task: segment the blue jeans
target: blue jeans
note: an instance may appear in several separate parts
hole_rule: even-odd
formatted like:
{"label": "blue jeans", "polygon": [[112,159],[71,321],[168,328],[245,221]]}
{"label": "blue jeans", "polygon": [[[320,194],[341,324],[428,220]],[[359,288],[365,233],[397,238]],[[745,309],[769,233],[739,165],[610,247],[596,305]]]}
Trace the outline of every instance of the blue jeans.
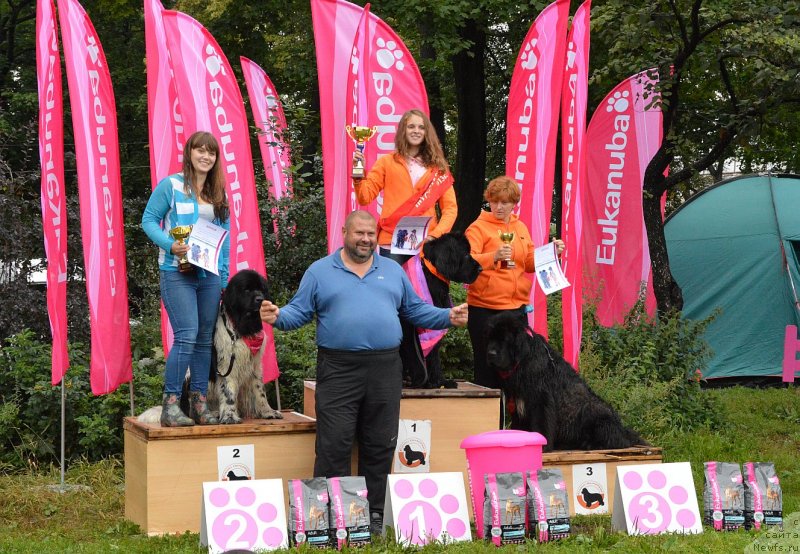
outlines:
{"label": "blue jeans", "polygon": [[190,391],[198,391],[204,395],[207,391],[211,359],[212,340],[220,302],[221,283],[219,276],[205,271],[205,277],[199,277],[197,271],[190,273],[160,270],[160,287],[161,295],[174,335],[174,341],[166,362],[164,393],[180,395],[187,368],[191,370]]}

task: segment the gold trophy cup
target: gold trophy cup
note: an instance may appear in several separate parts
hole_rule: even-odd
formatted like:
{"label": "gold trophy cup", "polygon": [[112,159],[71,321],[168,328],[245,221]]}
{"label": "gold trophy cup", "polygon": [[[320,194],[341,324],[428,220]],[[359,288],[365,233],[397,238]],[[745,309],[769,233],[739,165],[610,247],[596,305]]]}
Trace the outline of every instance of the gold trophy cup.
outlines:
{"label": "gold trophy cup", "polygon": [[[366,142],[372,138],[377,133],[377,127],[355,126],[346,125],[345,129],[347,134],[355,143],[356,149],[363,155]],[[355,179],[362,179],[365,174],[365,169],[362,161],[354,158],[352,164],[351,178]]]}
{"label": "gold trophy cup", "polygon": [[[177,226],[169,230],[169,235],[173,238],[180,244],[185,244],[185,241],[189,236],[192,230],[192,225],[183,225],[181,226]],[[189,261],[186,254],[178,259],[178,268],[180,272],[190,272],[194,271],[194,266]]]}
{"label": "gold trophy cup", "polygon": [[[500,239],[503,243],[510,245],[513,241],[516,235],[512,232],[506,232],[498,231]],[[508,260],[500,260],[500,269],[511,269],[516,267],[516,265],[512,258]]]}

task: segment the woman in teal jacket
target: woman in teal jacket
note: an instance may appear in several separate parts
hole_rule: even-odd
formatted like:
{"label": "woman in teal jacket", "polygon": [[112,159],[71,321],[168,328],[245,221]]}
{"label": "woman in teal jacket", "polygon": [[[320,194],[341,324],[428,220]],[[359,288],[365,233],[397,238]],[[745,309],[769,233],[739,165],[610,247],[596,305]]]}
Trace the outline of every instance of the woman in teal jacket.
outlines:
{"label": "woman in teal jacket", "polygon": [[[177,226],[191,225],[202,218],[224,228],[229,229],[229,207],[225,192],[225,181],[221,166],[218,162],[219,146],[215,138],[209,132],[197,132],[189,137],[184,148],[182,173],[171,175],[161,180],[150,196],[142,218],[142,227],[146,234],[159,248],[160,289],[162,298],[174,335],[174,341],[166,362],[165,378],[161,420],[162,426],[180,426],[217,423],[206,402],[213,333],[218,312],[221,291],[227,285],[228,269],[228,239],[223,245],[218,265],[218,275],[194,266],[191,272],[179,272],[178,259],[187,254],[189,247],[178,242],[169,235],[169,230]],[[182,384],[187,367],[191,373],[189,418],[180,408]]]}

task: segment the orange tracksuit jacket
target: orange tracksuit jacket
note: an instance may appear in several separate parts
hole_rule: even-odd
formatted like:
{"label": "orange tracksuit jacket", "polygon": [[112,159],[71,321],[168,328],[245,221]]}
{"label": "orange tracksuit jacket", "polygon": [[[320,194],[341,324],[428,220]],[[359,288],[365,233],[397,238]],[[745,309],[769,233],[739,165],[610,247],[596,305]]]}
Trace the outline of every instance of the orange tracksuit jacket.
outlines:
{"label": "orange tracksuit jacket", "polygon": [[[412,185],[410,175],[404,160],[395,153],[380,156],[364,178],[358,183],[353,182],[357,200],[360,205],[366,206],[376,198],[381,190],[384,190],[382,213],[383,217],[388,217],[411,196],[415,189]],[[450,231],[457,217],[457,206],[454,190],[452,186],[438,199],[438,204],[441,210],[441,218],[437,223],[435,211],[433,207],[418,216],[433,216],[427,236],[438,237]],[[378,238],[378,244],[383,245],[391,244],[392,229],[381,229]],[[418,182],[417,187],[429,182],[432,170],[430,168]]]}
{"label": "orange tracksuit jacket", "polygon": [[[509,224],[495,218],[490,212],[482,211],[477,220],[470,225],[465,234],[470,243],[472,256],[483,268],[476,281],[469,286],[467,300],[468,305],[498,310],[515,309],[529,303],[532,281],[524,274],[534,272],[534,246],[527,227],[520,221],[517,215],[511,214]],[[495,263],[494,256],[502,243],[499,237],[499,231],[516,233],[512,244],[512,258],[516,264],[516,268],[498,269],[499,263]]]}

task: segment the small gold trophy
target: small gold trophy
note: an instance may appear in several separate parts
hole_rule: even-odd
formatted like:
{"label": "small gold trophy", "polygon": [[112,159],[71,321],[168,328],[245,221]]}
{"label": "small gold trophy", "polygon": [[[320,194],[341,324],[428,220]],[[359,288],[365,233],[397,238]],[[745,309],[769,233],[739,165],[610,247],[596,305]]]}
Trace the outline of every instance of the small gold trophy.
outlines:
{"label": "small gold trophy", "polygon": [[[181,244],[185,244],[185,239],[188,238],[192,230],[192,225],[184,225],[180,226],[176,226],[169,231],[169,235]],[[189,261],[186,255],[185,255],[178,259],[178,268],[180,272],[190,272],[194,271],[194,266]]]}
{"label": "small gold trophy", "polygon": [[[512,232],[506,232],[498,231],[501,241],[506,244],[511,245],[516,235]],[[516,267],[516,265],[512,258],[508,260],[500,260],[500,269],[511,269]]]}
{"label": "small gold trophy", "polygon": [[[355,126],[346,125],[345,129],[349,137],[355,142],[356,149],[363,155],[366,142],[372,138],[377,133],[377,127]],[[365,169],[362,161],[354,158],[352,164],[351,178],[355,179],[362,179],[365,174]]]}

